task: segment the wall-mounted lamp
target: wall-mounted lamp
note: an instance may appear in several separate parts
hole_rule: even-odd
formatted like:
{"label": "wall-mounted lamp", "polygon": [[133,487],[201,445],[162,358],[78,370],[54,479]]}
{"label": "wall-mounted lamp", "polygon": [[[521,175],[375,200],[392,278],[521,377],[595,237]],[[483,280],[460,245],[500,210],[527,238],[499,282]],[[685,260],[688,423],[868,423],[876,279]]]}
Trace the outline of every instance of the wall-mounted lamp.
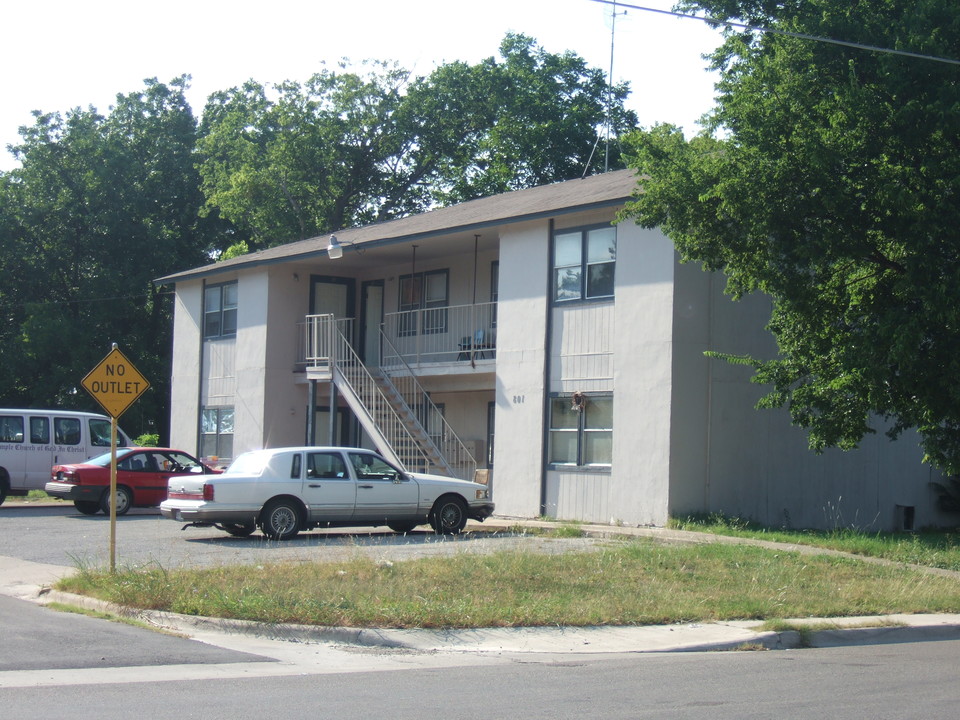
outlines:
{"label": "wall-mounted lamp", "polygon": [[353,242],[340,242],[334,234],[331,234],[328,241],[327,254],[330,259],[340,259],[343,255],[343,250],[345,246],[354,246],[354,251],[359,254],[363,254],[365,252],[365,248],[361,245],[357,245]]}
{"label": "wall-mounted lamp", "polygon": [[335,235],[331,234],[328,243],[327,252],[329,259],[340,259],[343,255],[343,247],[337,239]]}

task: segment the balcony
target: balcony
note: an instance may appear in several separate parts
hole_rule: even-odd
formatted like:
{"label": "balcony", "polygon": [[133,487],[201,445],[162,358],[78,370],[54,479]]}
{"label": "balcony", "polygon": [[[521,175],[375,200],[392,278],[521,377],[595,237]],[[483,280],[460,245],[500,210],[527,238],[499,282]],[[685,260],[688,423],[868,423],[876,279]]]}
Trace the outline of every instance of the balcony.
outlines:
{"label": "balcony", "polygon": [[496,355],[496,302],[423,309],[385,314],[383,330],[386,341],[382,352],[381,367],[388,368],[404,365],[417,366],[434,363],[468,363],[474,367],[478,361],[494,360]]}
{"label": "balcony", "polygon": [[[435,364],[456,367],[472,368],[481,363],[492,366],[496,356],[496,302],[426,309],[385,314],[379,366],[386,370]],[[350,319],[335,319],[329,315],[309,315],[301,326],[299,334],[298,365],[316,371],[330,370],[335,362],[336,338],[340,335],[349,338],[354,337],[354,321]]]}

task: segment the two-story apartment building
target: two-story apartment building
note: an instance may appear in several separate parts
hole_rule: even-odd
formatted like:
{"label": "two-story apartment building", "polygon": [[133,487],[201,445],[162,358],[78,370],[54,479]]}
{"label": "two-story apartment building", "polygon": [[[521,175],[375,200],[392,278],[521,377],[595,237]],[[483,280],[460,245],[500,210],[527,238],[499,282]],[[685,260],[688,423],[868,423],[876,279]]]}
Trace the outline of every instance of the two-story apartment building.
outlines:
{"label": "two-story apartment building", "polygon": [[406,218],[301,241],[160,278],[175,287],[171,441],[176,446],[225,459],[247,449],[308,443],[374,446],[407,467],[465,476],[488,476],[499,515],[662,526],[671,514],[714,512],[794,527],[909,528],[944,522],[915,438],[868,437],[858,451],[812,454],[802,431],[790,426],[786,413],[753,409],[763,390],[748,381],[752,370],[705,357],[706,350],[771,356],[777,349],[765,328],[770,302],[761,296],[734,303],[723,294],[724,278],[681,262],[664,234],[615,217],[639,186],[632,171],[620,171],[481,199]]}

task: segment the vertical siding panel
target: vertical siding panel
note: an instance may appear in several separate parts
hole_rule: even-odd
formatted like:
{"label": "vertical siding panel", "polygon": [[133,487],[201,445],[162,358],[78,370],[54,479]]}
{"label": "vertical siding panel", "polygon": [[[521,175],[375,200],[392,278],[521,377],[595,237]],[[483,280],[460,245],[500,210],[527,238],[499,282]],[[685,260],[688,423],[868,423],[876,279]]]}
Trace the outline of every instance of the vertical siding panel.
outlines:
{"label": "vertical siding panel", "polygon": [[[552,358],[551,391],[569,393],[577,390],[587,392],[610,392],[613,388],[613,371],[614,303],[554,307],[552,343],[550,351]],[[555,498],[555,507],[547,509],[560,519],[573,519],[591,522],[609,522],[612,516],[609,506],[610,473],[552,471],[547,473],[548,497]]]}

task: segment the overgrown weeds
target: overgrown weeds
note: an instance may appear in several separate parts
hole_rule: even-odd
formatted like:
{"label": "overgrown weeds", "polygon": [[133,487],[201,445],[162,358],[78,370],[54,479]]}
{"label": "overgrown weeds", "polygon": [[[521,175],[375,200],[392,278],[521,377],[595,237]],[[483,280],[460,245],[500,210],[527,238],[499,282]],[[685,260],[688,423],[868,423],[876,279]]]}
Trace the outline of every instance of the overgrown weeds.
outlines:
{"label": "overgrown weeds", "polygon": [[342,563],[281,563],[179,571],[154,567],[109,572],[85,567],[59,584],[60,589],[92,595],[128,606],[226,618],[352,627],[457,628],[560,625],[567,626],[626,625],[817,616],[821,617],[928,612],[960,612],[960,585],[955,579],[929,575],[905,567],[868,565],[854,560],[735,545],[668,546],[640,539],[587,552],[548,554],[517,551],[382,563],[361,555]]}

